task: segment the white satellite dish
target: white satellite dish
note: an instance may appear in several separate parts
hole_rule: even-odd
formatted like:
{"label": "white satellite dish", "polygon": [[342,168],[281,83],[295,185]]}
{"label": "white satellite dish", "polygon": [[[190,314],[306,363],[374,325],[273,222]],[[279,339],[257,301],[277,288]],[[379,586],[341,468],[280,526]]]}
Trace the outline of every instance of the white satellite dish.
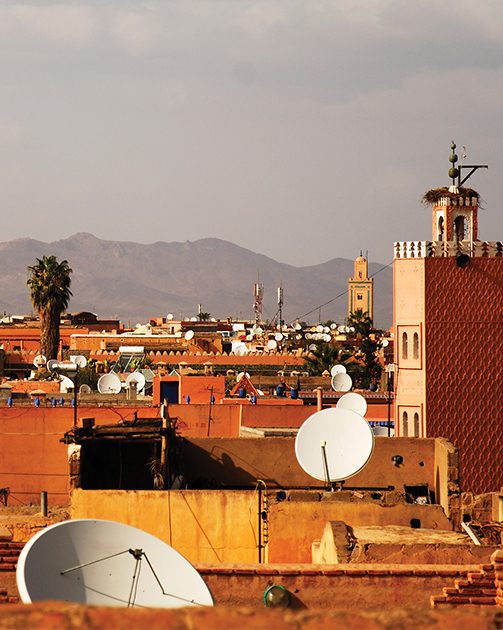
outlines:
{"label": "white satellite dish", "polygon": [[126,379],[126,387],[130,387],[131,383],[136,383],[136,391],[139,392],[143,390],[145,386],[146,380],[144,375],[140,371],[136,371],[129,374]]}
{"label": "white satellite dish", "polygon": [[248,352],[248,348],[245,343],[239,343],[234,346],[233,351],[235,355],[239,356],[243,356],[247,354]]}
{"label": "white satellite dish", "polygon": [[279,332],[275,334],[275,340],[278,342],[282,341],[284,339],[284,335],[280,332]]}
{"label": "white satellite dish", "polygon": [[330,332],[330,327],[328,326],[326,326],[323,328],[323,332],[326,334]]}
{"label": "white satellite dish", "polygon": [[302,334],[297,334],[295,337],[296,340],[298,341],[302,340]]}
{"label": "white satellite dish", "polygon": [[330,373],[332,377],[340,373],[346,373],[346,367],[341,364],[337,364],[333,366],[332,366],[330,370]]}
{"label": "white satellite dish", "polygon": [[310,344],[308,348],[310,352],[315,352],[318,348],[316,344]]}
{"label": "white satellite dish", "polygon": [[247,372],[241,372],[237,374],[236,378],[236,382],[239,382],[242,378],[246,376],[249,380],[250,376],[251,375]]}
{"label": "white satellite dish", "polygon": [[18,561],[16,575],[18,591],[24,603],[51,600],[68,601],[97,606],[173,608],[192,605],[213,606],[213,601],[209,589],[194,567],[180,554],[166,543],[148,533],[131,526],[104,520],[79,519],[57,523],[45,528],[32,537],[24,547]]}
{"label": "white satellite dish", "polygon": [[121,382],[119,377],[114,373],[108,373],[100,377],[97,384],[98,392],[101,394],[118,394],[121,390]]}
{"label": "white satellite dish", "polygon": [[324,332],[324,328],[322,324],[316,326],[316,332],[318,333],[322,333]]}
{"label": "white satellite dish", "polygon": [[338,408],[349,409],[355,412],[364,417],[367,411],[367,403],[365,398],[360,394],[354,392],[350,392],[343,395],[338,401],[336,407]]}
{"label": "white satellite dish", "polygon": [[387,339],[383,339],[381,342],[382,347],[387,347],[389,345],[389,341]]}
{"label": "white satellite dish", "polygon": [[306,420],[299,429],[296,439],[295,446],[296,457],[301,467],[311,476],[319,480],[332,482],[344,480],[355,475],[368,463],[374,448],[374,434],[368,422],[361,416],[355,412],[348,409],[330,408],[315,413]]}
{"label": "white satellite dish", "polygon": [[270,350],[275,350],[277,347],[277,341],[274,339],[269,339],[267,343],[267,349]]}
{"label": "white satellite dish", "polygon": [[340,333],[345,333],[347,332],[346,327],[345,325],[340,325],[337,327],[337,331]]}
{"label": "white satellite dish", "polygon": [[341,391],[346,392],[350,390],[352,386],[352,380],[350,376],[346,373],[339,373],[332,377],[331,381],[331,385],[334,391]]}
{"label": "white satellite dish", "polygon": [[334,331],[335,330],[337,329],[337,325],[336,323],[332,323],[331,325],[330,323],[330,329]]}
{"label": "white satellite dish", "polygon": [[57,367],[59,365],[59,361],[55,359],[52,359],[47,362],[46,366],[49,371],[54,371]]}
{"label": "white satellite dish", "polygon": [[173,320],[174,316],[172,313],[168,313],[167,316],[167,320],[169,321]]}
{"label": "white satellite dish", "polygon": [[262,328],[261,327],[257,327],[255,330],[255,334],[257,335],[261,335],[264,332]]}
{"label": "white satellite dish", "polygon": [[46,357],[43,355],[38,355],[36,356],[35,357],[33,363],[34,366],[38,368],[44,366],[42,365],[46,365],[47,361]]}
{"label": "white satellite dish", "polygon": [[331,335],[327,333],[325,333],[322,335],[322,339],[326,342],[330,342],[331,338]]}
{"label": "white satellite dish", "polygon": [[298,331],[302,330],[302,327],[300,323],[296,323],[294,326],[294,328],[297,332]]}
{"label": "white satellite dish", "polygon": [[77,365],[80,368],[85,368],[87,364],[87,360],[85,356],[81,355],[76,355],[74,356],[70,356],[70,361]]}
{"label": "white satellite dish", "polygon": [[184,337],[186,341],[187,341],[191,340],[194,336],[194,334],[195,334],[193,330],[189,330],[185,333]]}
{"label": "white satellite dish", "polygon": [[62,376],[60,382],[59,380],[60,388],[60,393],[68,393],[69,391],[74,389],[74,383],[70,378],[66,376]]}
{"label": "white satellite dish", "polygon": [[88,384],[84,383],[79,388],[79,394],[90,394],[92,391],[91,387]]}

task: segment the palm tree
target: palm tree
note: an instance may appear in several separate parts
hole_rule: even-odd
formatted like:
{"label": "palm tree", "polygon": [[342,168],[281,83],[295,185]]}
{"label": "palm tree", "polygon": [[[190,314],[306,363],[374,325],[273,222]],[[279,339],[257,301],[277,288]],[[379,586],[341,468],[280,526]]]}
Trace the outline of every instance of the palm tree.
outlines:
{"label": "palm tree", "polygon": [[360,309],[356,309],[347,319],[347,326],[355,328],[355,333],[360,334],[364,337],[368,336],[368,335],[372,328],[373,323],[367,312]]}
{"label": "palm tree", "polygon": [[40,320],[41,334],[41,352],[48,359],[56,358],[59,344],[59,330],[61,314],[66,310],[72,293],[70,289],[72,270],[65,259],[59,263],[55,256],[45,256],[41,259],[37,259],[37,265],[27,267],[30,275],[27,281],[33,306],[38,312]]}

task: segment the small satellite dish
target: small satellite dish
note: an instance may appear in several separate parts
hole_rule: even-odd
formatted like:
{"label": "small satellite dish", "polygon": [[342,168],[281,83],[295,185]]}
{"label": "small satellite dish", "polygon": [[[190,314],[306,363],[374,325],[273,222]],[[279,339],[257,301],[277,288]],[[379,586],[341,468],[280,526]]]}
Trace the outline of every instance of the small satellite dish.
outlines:
{"label": "small satellite dish", "polygon": [[338,408],[349,409],[355,412],[364,417],[367,411],[367,403],[365,398],[360,394],[354,392],[350,392],[345,394],[341,397],[337,403],[336,407]]}
{"label": "small satellite dish", "polygon": [[337,364],[333,366],[332,366],[330,370],[330,373],[332,377],[340,373],[346,373],[346,367],[341,364]]}
{"label": "small satellite dish", "polygon": [[264,332],[262,328],[261,327],[257,327],[255,330],[255,334],[257,335],[261,335]]}
{"label": "small satellite dish", "polygon": [[148,533],[131,526],[106,520],[76,519],[55,524],[43,529],[30,539],[21,552],[18,562],[16,576],[18,591],[24,603],[49,600],[62,600],[97,606],[173,608],[192,605],[213,606],[213,601],[209,589],[194,567],[180,554],[167,544]]}
{"label": "small satellite dish", "polygon": [[70,378],[66,376],[62,376],[60,382],[59,381],[60,387],[60,393],[68,393],[69,391],[74,389],[74,383]]}
{"label": "small satellite dish", "polygon": [[84,383],[79,388],[79,394],[90,394],[92,391],[91,387],[89,385]]}
{"label": "small satellite dish", "polygon": [[308,348],[310,352],[314,352],[317,351],[318,348],[316,344],[310,344]]}
{"label": "small satellite dish", "polygon": [[328,342],[330,342],[331,339],[331,335],[327,333],[324,333],[322,336],[323,341]]}
{"label": "small satellite dish", "polygon": [[193,330],[189,330],[185,333],[184,337],[186,341],[187,341],[191,340],[194,336],[194,334],[195,334]]}
{"label": "small satellite dish", "polygon": [[235,355],[239,356],[243,356],[247,354],[248,352],[248,348],[245,343],[239,343],[234,346],[233,351]]}
{"label": "small satellite dish", "polygon": [[337,329],[337,325],[336,323],[332,323],[330,326],[330,329],[334,331],[335,330]]}
{"label": "small satellite dish", "polygon": [[284,335],[280,332],[279,332],[275,334],[275,340],[278,342],[282,341],[284,337]]}
{"label": "small satellite dish", "polygon": [[300,323],[296,323],[294,326],[294,328],[297,332],[298,331],[302,330],[302,327]]}
{"label": "small satellite dish", "polygon": [[324,331],[324,328],[322,324],[316,326],[316,332],[321,333],[325,332]]}
{"label": "small satellite dish", "polygon": [[312,334],[308,332],[306,333],[305,334],[305,338],[308,340],[312,339]]}
{"label": "small satellite dish", "polygon": [[326,326],[323,328],[323,332],[326,334],[330,332],[330,327]]}
{"label": "small satellite dish", "polygon": [[138,393],[143,390],[145,386],[146,380],[144,375],[140,371],[136,371],[129,374],[126,379],[126,387],[130,387],[131,383],[136,383],[136,389]]}
{"label": "small satellite dish", "polygon": [[346,326],[344,325],[340,325],[337,327],[337,331],[340,333],[346,333]]}
{"label": "small satellite dish", "polygon": [[383,339],[381,342],[382,347],[387,347],[389,345],[389,341],[387,339]]}
{"label": "small satellite dish", "polygon": [[274,339],[269,339],[267,343],[267,349],[270,350],[275,350],[277,347],[277,341]]}
{"label": "small satellite dish", "polygon": [[74,356],[70,356],[70,361],[77,365],[80,368],[85,368],[87,364],[87,360],[85,356],[81,355],[76,355]]}
{"label": "small satellite dish", "polygon": [[368,462],[372,454],[374,446],[374,434],[368,422],[361,416],[355,412],[348,409],[330,408],[315,413],[306,420],[299,429],[296,439],[295,446],[296,457],[300,465],[308,474],[316,479],[333,482],[344,480],[353,476],[363,469]]}
{"label": "small satellite dish", "polygon": [[301,334],[297,334],[295,337],[296,340],[298,341],[302,340],[302,336]]}
{"label": "small satellite dish", "polygon": [[247,372],[239,372],[236,377],[236,381],[239,382],[242,378],[246,376],[249,380],[250,376],[251,375]]}
{"label": "small satellite dish", "polygon": [[167,320],[169,321],[173,320],[174,316],[172,313],[168,313],[167,316]]}
{"label": "small satellite dish", "polygon": [[43,355],[38,355],[36,356],[35,357],[33,363],[34,366],[38,368],[44,366],[42,365],[46,365],[47,361],[46,357]]}
{"label": "small satellite dish", "polygon": [[346,392],[350,390],[352,386],[352,380],[350,376],[346,373],[339,373],[332,377],[331,381],[331,385],[334,391],[341,391]]}
{"label": "small satellite dish", "polygon": [[108,373],[100,377],[97,384],[98,392],[101,394],[118,394],[121,390],[121,382],[119,378],[116,374],[112,373]]}
{"label": "small satellite dish", "polygon": [[49,371],[53,371],[58,367],[59,363],[59,361],[55,359],[52,359],[48,361],[46,366]]}

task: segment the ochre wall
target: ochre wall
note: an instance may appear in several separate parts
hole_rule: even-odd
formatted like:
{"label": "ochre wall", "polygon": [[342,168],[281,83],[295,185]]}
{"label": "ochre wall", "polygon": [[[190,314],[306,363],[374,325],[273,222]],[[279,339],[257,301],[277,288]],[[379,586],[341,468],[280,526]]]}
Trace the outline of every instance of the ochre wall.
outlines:
{"label": "ochre wall", "polygon": [[222,562],[245,563],[258,562],[256,529],[257,519],[256,500],[251,492],[244,491],[194,490],[160,491],[92,491],[76,490],[72,492],[71,511],[72,518],[97,518],[118,521],[143,529],[170,544],[192,562],[218,563]]}
{"label": "ochre wall", "polygon": [[299,562],[312,562],[312,543],[316,540],[320,540],[327,521],[343,521],[350,526],[362,526],[397,525],[410,526],[412,519],[419,519],[422,528],[451,530],[452,527],[441,507],[436,505],[399,504],[391,506],[382,506],[378,504],[328,500],[315,502],[311,501],[286,501],[270,506],[268,561],[272,563]]}

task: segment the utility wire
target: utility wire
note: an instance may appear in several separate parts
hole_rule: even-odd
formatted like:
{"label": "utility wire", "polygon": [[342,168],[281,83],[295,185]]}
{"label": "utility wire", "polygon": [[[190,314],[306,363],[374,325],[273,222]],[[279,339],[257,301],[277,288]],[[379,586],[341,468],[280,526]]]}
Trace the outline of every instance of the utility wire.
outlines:
{"label": "utility wire", "polygon": [[[297,317],[293,321],[297,320],[301,320],[309,315],[330,304],[341,297],[348,294],[349,289],[345,290],[336,296],[326,302],[315,307],[311,310]],[[374,273],[369,276],[369,278],[373,278],[379,273],[393,264],[393,260],[391,262],[381,268]]]}

